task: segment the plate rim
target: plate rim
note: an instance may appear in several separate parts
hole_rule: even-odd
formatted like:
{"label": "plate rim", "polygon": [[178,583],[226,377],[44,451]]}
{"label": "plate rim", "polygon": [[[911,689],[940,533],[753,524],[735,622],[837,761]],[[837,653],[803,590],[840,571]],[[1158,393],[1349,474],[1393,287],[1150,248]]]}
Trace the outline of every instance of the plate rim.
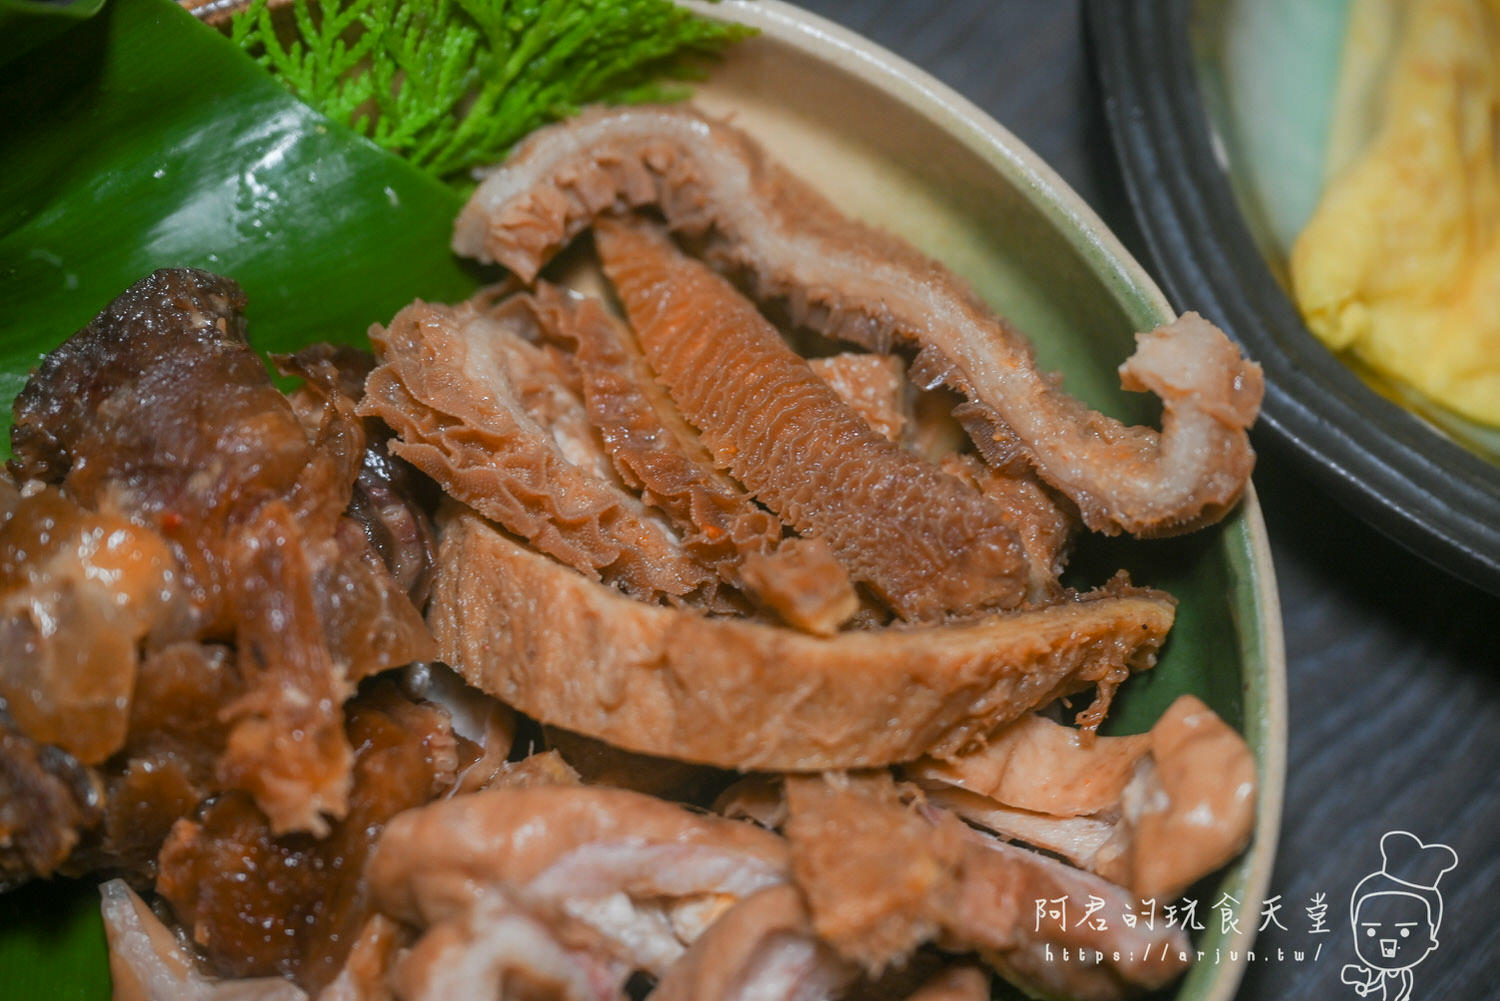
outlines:
{"label": "plate rim", "polygon": [[1192,51],[1193,0],[1153,4],[1120,4],[1105,0],[1085,0],[1087,40],[1102,94],[1106,121],[1131,209],[1156,270],[1174,302],[1194,302],[1251,352],[1265,368],[1267,387],[1260,428],[1321,488],[1378,531],[1452,575],[1491,593],[1500,594],[1500,466],[1481,459],[1366,385],[1312,335],[1261,253],[1228,180],[1226,147],[1214,132]]}
{"label": "plate rim", "polygon": [[[835,65],[935,123],[1008,180],[1031,205],[1042,212],[1107,287],[1119,305],[1142,330],[1172,320],[1177,315],[1158,285],[1088,204],[1049,165],[977,105],[920,68],[849,29],[782,0],[678,0],[701,15],[755,26],[765,36]],[[1281,827],[1287,752],[1286,666],[1283,628],[1269,537],[1253,482],[1233,518],[1244,522],[1248,583],[1259,627],[1241,634],[1263,661],[1263,670],[1249,669],[1240,677],[1245,709],[1243,728],[1253,747],[1258,767],[1257,816],[1251,843],[1232,871],[1235,883],[1243,891],[1242,908],[1263,899],[1270,882]],[[1231,1001],[1248,964],[1247,954],[1256,936],[1255,921],[1247,921],[1226,943],[1239,957],[1218,965],[1208,986],[1194,1001]]]}

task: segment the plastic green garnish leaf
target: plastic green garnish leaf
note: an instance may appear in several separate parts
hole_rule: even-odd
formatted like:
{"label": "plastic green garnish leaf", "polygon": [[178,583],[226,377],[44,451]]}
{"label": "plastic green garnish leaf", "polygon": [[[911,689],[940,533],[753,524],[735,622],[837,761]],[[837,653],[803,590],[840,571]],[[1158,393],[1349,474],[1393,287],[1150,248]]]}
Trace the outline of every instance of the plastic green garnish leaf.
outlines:
{"label": "plastic green garnish leaf", "polygon": [[594,102],[625,103],[681,97],[680,89],[658,82],[692,78],[703,58],[716,55],[753,29],[709,20],[665,0],[292,0],[289,26],[262,0],[257,0],[231,20],[231,38],[307,103],[437,177],[464,184],[468,169],[497,162],[527,132]]}

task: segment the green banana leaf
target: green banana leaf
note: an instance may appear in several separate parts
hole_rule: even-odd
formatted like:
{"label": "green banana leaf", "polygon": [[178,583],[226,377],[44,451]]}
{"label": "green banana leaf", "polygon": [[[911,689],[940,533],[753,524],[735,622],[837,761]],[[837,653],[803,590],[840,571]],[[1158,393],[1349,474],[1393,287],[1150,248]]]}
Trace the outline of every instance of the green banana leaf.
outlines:
{"label": "green banana leaf", "polygon": [[251,341],[262,350],[287,350],[319,339],[358,341],[372,322],[384,322],[415,296],[446,299],[468,295],[477,280],[446,248],[460,196],[294,99],[238,49],[168,0],[113,0],[100,14],[0,69],[0,107],[6,110],[0,156],[0,271],[0,432],[9,427],[9,403],[40,356],[84,324],[127,285],[159,266],[197,266],[231,276],[246,288]]}
{"label": "green banana leaf", "polygon": [[104,4],[104,0],[0,0],[0,67],[78,23],[96,15]]}
{"label": "green banana leaf", "polygon": [[[92,19],[79,20],[85,4],[98,11],[103,0],[75,0],[68,12],[33,16],[68,29],[9,62],[0,48],[0,339],[0,440],[8,440],[10,402],[41,355],[69,336],[137,278],[160,266],[197,266],[235,277],[247,291],[250,339],[260,350],[288,350],[319,339],[359,343],[371,323],[385,321],[415,296],[450,300],[468,295],[479,282],[447,249],[451,226],[462,200],[453,192],[297,101],[218,33],[203,26],[169,0],[113,0]],[[0,896],[0,999],[103,999],[109,996],[108,969],[94,886],[54,881]],[[0,0],[0,32],[22,19],[18,0]]]}

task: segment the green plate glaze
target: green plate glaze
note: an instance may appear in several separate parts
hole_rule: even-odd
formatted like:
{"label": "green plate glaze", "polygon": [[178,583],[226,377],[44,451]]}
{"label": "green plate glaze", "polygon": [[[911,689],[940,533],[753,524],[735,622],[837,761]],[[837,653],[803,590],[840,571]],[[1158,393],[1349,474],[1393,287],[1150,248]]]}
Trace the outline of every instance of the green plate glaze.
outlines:
{"label": "green plate glaze", "polygon": [[[1149,399],[1120,391],[1114,369],[1132,350],[1131,334],[1172,318],[1165,298],[1098,219],[1044,164],[974,106],[924,73],[860,38],[782,2],[729,0],[700,10],[760,27],[762,35],[740,46],[699,90],[699,103],[714,111],[734,111],[737,121],[852,214],[894,230],[947,263],[1034,339],[1043,363],[1066,374],[1068,389],[1098,407],[1131,421],[1155,418]],[[268,238],[243,211],[219,227],[183,228],[165,253],[162,202],[141,211],[136,237],[117,249],[96,246],[80,256],[55,248],[28,264],[26,237],[0,212],[0,377],[7,396],[26,367],[134,278],[123,271],[184,262],[216,267],[242,280],[251,296],[250,329],[253,342],[286,346],[317,337],[355,338],[413,296],[460,296],[472,281],[445,252],[451,200],[402,165],[289,102],[252,67],[209,35],[193,88],[176,94],[204,123],[217,112],[247,121],[243,100],[264,102],[262,114],[286,123],[286,149],[315,156],[296,170],[331,170],[338,183],[316,186],[278,177],[274,232]],[[1202,946],[1245,954],[1269,877],[1280,817],[1286,742],[1284,655],[1273,573],[1254,491],[1226,523],[1187,539],[1147,544],[1113,541],[1084,548],[1071,571],[1077,584],[1099,583],[1118,567],[1179,597],[1178,621],[1157,669],[1126,684],[1108,726],[1115,732],[1144,731],[1177,694],[1196,693],[1244,732],[1259,761],[1260,784],[1255,840],[1212,888],[1245,902],[1238,935],[1204,934]],[[107,998],[108,977],[93,888],[74,884],[41,884],[0,898],[0,998]],[[196,50],[205,41],[162,0],[114,0],[114,19],[91,35],[96,54],[124,32],[150,30]],[[1226,1001],[1241,978],[1242,963],[1195,967],[1174,991],[1181,1001]],[[104,114],[141,114],[171,135],[157,150],[167,164],[196,141],[176,116],[160,113],[161,93],[123,109],[107,99]],[[232,200],[245,173],[241,150],[216,159],[219,178],[195,185]],[[79,286],[66,317],[44,325],[45,309],[23,295],[67,293],[70,273]],[[52,186],[59,214],[86,213],[89,204],[73,183]],[[122,179],[99,157],[95,182],[151,194],[140,177]],[[138,129],[129,131],[138,171],[153,147]],[[88,226],[78,223],[77,240],[89,248]],[[24,310],[31,326],[18,327],[12,310]]]}

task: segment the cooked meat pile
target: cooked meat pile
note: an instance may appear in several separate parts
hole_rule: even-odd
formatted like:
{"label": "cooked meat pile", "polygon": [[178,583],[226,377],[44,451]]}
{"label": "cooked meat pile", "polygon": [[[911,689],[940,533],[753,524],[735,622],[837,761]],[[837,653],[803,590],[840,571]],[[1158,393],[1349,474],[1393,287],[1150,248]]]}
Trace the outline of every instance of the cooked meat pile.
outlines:
{"label": "cooked meat pile", "polygon": [[[1140,898],[1172,896],[1239,853],[1252,828],[1256,768],[1244,741],[1199,701],[1184,696],[1147,735],[1095,737],[1118,685],[1154,663],[1174,619],[1172,597],[1118,577],[1083,593],[1059,581],[1078,531],[1167,535],[1216,521],[1242,493],[1253,459],[1244,433],[1260,402],[1260,371],[1196,315],[1143,336],[1121,379],[1162,396],[1164,429],[1129,428],[1084,408],[1036,368],[1029,345],[943,269],[894,239],[846,219],[732,128],[685,109],[598,110],[538,133],[478,190],[456,225],[457,250],[508,266],[520,281],[454,305],[415,302],[370,335],[376,355],[321,344],[274,361],[302,385],[284,395],[246,341],[239,287],[206,272],[166,269],[141,280],[45,359],[16,401],[12,459],[0,490],[0,888],[55,874],[100,873],[117,998],[345,999],[984,999],[994,974],[1046,995],[1108,1000],[1162,987],[1188,964],[1185,936],[1124,919]],[[536,278],[548,257],[588,228],[622,309]],[[1065,897],[1104,908],[1093,923],[1040,921],[1035,901]],[[780,331],[740,289],[788,307],[798,330]],[[1092,700],[1070,725],[1049,709],[1082,692]],[[799,351],[818,334],[858,346],[844,353]]]}

